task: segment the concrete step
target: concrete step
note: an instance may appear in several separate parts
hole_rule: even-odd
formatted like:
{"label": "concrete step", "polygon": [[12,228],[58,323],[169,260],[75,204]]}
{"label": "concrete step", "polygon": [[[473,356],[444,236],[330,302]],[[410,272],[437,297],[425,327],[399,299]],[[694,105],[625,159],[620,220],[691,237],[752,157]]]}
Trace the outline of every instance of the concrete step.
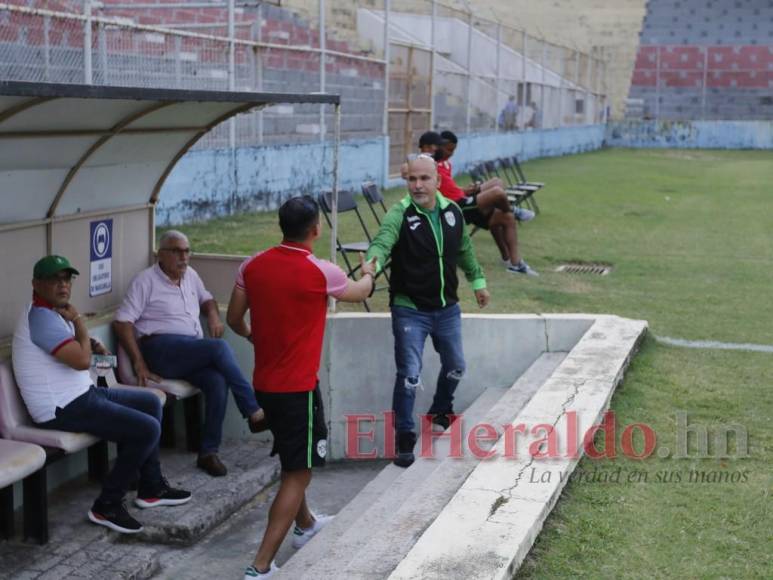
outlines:
{"label": "concrete step", "polygon": [[195,467],[196,455],[188,452],[163,450],[162,467],[175,487],[190,490],[193,494],[192,500],[186,504],[172,508],[150,509],[138,511],[137,517],[142,521],[144,529],[137,538],[146,542],[189,545],[198,541],[211,530],[236,512],[264,488],[279,478],[279,461],[269,456],[271,445],[263,436],[246,440],[229,442],[221,448],[220,457],[229,470],[226,477],[212,477]]}
{"label": "concrete step", "polygon": [[[279,578],[375,578],[388,576],[461,485],[479,461],[464,448],[463,458],[449,458],[450,443],[447,436],[434,443],[434,457],[420,457],[408,470],[389,465],[316,537],[283,566]],[[471,428],[480,423],[489,423],[499,428],[514,417],[563,359],[566,353],[548,353],[543,355],[509,388],[489,388],[465,411],[461,421],[463,442]]]}
{"label": "concrete step", "polygon": [[65,484],[49,494],[49,542],[45,545],[34,545],[15,540],[0,542],[0,578],[95,578],[137,580],[149,578],[158,572],[160,554],[194,543],[250,502],[264,488],[279,477],[279,461],[269,457],[271,445],[265,436],[254,436],[248,440],[224,441],[220,455],[230,471],[226,477],[212,478],[195,467],[196,454],[180,450],[161,449],[161,468],[172,486],[193,491],[193,499],[185,505],[141,510],[133,505],[134,491],[126,495],[128,511],[144,525],[143,533],[125,536],[89,522],[86,515],[101,487],[84,477]]}

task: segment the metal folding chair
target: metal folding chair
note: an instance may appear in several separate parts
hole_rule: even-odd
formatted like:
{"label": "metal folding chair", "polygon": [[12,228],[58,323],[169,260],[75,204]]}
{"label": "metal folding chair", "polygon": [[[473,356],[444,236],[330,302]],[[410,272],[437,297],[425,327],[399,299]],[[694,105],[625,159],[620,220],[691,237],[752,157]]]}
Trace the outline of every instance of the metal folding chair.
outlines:
{"label": "metal folding chair", "polygon": [[533,209],[535,213],[539,213],[539,209],[533,196],[539,188],[528,184],[520,183],[518,175],[511,160],[507,158],[501,158],[498,161],[502,177],[501,178],[506,185],[508,190],[514,192],[517,197],[517,206],[524,202]]}
{"label": "metal folding chair", "polygon": [[[363,183],[361,187],[363,195],[367,203],[378,226],[380,227],[382,222],[383,217],[388,211],[382,194],[378,186],[372,182],[368,181]],[[377,275],[377,279],[382,273],[389,284],[389,279],[388,270],[392,260],[388,260],[383,266],[381,271]],[[383,287],[377,287],[376,291],[386,289]],[[382,212],[380,216],[377,207],[380,207]]]}
{"label": "metal folding chair", "polygon": [[533,194],[543,188],[545,184],[542,182],[532,182],[528,181],[519,162],[518,158],[515,155],[510,158],[510,163],[518,185],[518,187],[526,191],[531,191],[529,201],[536,213],[539,213],[539,208]]}
{"label": "metal folding chair", "polygon": [[488,161],[479,165],[482,174],[485,175],[486,180],[497,178],[503,183],[508,199],[512,207],[520,206],[526,198],[525,193],[519,189],[511,186],[508,182],[507,176],[503,177],[499,172],[496,161]]}
{"label": "metal folding chair", "polygon": [[[381,226],[381,220],[388,210],[383,197],[379,188],[374,182],[368,181],[362,183],[361,189],[364,197],[370,209],[375,220],[379,227]],[[376,209],[377,206],[380,206],[382,212],[380,218],[379,213]]]}
{"label": "metal folding chair", "polygon": [[[353,253],[357,254],[362,253],[366,253],[372,239],[370,234],[359,210],[356,201],[352,192],[344,190],[338,192],[338,203],[337,212],[339,216],[352,211],[355,215],[368,241],[362,241],[346,243],[341,242],[340,236],[336,235],[336,246],[343,259],[346,266],[348,276],[354,278],[355,273],[361,268],[358,260],[353,266],[349,259],[348,254]],[[332,192],[328,191],[322,193],[319,197],[319,204],[328,226],[332,229]],[[367,312],[371,312],[367,300],[362,302]]]}
{"label": "metal folding chair", "polygon": [[526,177],[520,164],[518,158],[514,155],[511,159],[518,176],[519,183],[535,187],[540,190],[545,184],[542,182],[529,182]]}

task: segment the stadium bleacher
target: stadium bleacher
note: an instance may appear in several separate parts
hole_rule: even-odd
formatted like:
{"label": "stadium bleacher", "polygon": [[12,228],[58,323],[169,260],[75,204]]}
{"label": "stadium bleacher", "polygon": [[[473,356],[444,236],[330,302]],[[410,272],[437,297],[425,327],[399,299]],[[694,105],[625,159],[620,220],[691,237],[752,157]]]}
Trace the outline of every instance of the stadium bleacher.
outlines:
{"label": "stadium bleacher", "polygon": [[643,116],[668,120],[708,119],[773,119],[773,101],[770,97],[773,84],[773,3],[769,0],[650,0],[640,36],[640,46],[633,74],[629,98],[644,100]]}

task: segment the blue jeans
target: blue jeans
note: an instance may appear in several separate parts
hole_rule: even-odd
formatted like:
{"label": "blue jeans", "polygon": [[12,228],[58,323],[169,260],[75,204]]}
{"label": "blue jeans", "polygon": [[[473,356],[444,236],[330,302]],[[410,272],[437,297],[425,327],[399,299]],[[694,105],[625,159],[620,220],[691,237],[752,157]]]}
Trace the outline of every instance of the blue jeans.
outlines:
{"label": "blue jeans", "polygon": [[465,364],[462,346],[461,323],[461,311],[458,303],[438,310],[423,311],[397,306],[391,307],[397,372],[393,394],[393,408],[396,418],[396,432],[415,431],[413,412],[417,387],[420,387],[420,375],[422,367],[422,356],[425,342],[428,335],[432,338],[433,345],[441,360],[441,366],[434,398],[428,414],[451,413],[454,393],[465,371]]}
{"label": "blue jeans", "polygon": [[200,455],[215,453],[219,450],[222,437],[222,426],[226,410],[228,390],[232,391],[238,410],[247,419],[259,409],[252,386],[243,375],[236,361],[233,351],[226,341],[220,339],[200,338],[169,334],[151,335],[140,343],[141,352],[150,370],[164,378],[187,380],[203,392],[206,404],[205,416],[201,444]]}
{"label": "blue jeans", "polygon": [[159,398],[151,392],[116,388],[92,387],[87,392],[72,401],[63,408],[57,408],[55,419],[38,424],[39,427],[72,432],[85,432],[118,444],[118,453],[113,467],[103,483],[103,488],[98,500],[107,503],[121,502],[130,484],[139,476],[140,490],[156,491],[161,484],[161,472],[159,458],[159,441],[161,429],[162,406]]}

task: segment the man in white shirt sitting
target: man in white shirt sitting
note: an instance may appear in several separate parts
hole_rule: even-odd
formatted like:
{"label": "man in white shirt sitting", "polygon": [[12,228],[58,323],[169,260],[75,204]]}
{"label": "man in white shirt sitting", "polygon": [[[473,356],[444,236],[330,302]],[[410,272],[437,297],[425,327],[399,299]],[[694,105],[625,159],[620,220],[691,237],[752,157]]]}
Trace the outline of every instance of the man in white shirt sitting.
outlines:
{"label": "man in white shirt sitting", "polygon": [[[222,424],[225,416],[228,391],[232,392],[239,411],[247,419],[250,430],[256,432],[267,428],[264,413],[257,403],[252,386],[242,373],[229,344],[221,339],[224,329],[217,304],[194,269],[189,266],[190,245],[186,235],[171,229],[163,234],[159,242],[158,263],[134,276],[116,316],[114,328],[121,344],[129,356],[140,385],[159,381],[163,378],[187,380],[203,391],[206,403],[206,411],[197,466],[213,476],[225,476],[228,470],[217,456],[222,438]],[[201,312],[205,313],[211,338],[204,338],[199,316]]]}
{"label": "man in white shirt sitting", "polygon": [[118,444],[118,453],[114,466],[103,483],[102,491],[88,512],[91,521],[122,533],[138,533],[143,529],[141,524],[128,513],[124,504],[124,497],[131,483],[139,476],[138,491],[135,503],[140,508],[183,504],[190,500],[191,492],[171,488],[162,475],[159,460],[159,444],[162,411],[159,398],[150,391],[94,387],[89,371],[92,349],[84,319],[70,302],[73,275],[79,275],[66,258],[59,256],[46,256],[35,264],[33,274],[33,302],[24,309],[14,333],[12,348],[12,359],[15,377],[23,399],[33,420],[38,427],[73,432],[85,432]]}

